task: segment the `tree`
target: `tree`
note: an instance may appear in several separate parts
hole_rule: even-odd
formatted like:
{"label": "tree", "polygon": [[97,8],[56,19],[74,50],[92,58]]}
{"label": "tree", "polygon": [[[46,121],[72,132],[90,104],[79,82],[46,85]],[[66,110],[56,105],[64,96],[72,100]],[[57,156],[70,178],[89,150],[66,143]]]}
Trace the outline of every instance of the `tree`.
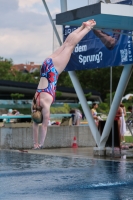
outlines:
{"label": "tree", "polygon": [[[103,68],[88,70],[82,70],[76,71],[76,74],[83,89],[88,89],[100,92],[101,96],[103,100],[106,99],[106,94],[110,93],[110,69],[109,67],[107,68]],[[2,57],[0,57],[0,79],[3,80],[9,80],[16,81],[33,83],[37,83],[38,85],[40,74],[39,70],[38,70],[31,74],[29,73],[26,74],[16,70],[12,68],[13,63],[12,59],[5,59]],[[115,92],[121,75],[123,69],[122,65],[118,67],[113,67],[112,70],[112,92]],[[68,72],[63,71],[59,77],[57,86],[69,87],[73,87],[73,85],[68,73]],[[128,84],[124,95],[133,91],[133,85],[132,87],[133,79],[133,74],[132,74]]]}
{"label": "tree", "polygon": [[56,91],[56,97],[61,97],[62,96],[62,92],[58,91]]}
{"label": "tree", "polygon": [[0,79],[7,80],[9,80],[9,76],[10,78],[12,76],[10,72],[11,67],[13,63],[11,59],[9,60],[5,59],[4,61],[2,57],[0,57]]}
{"label": "tree", "polygon": [[31,74],[32,73],[23,73],[12,68],[13,63],[12,59],[5,59],[2,57],[0,57],[0,79],[3,80],[9,80],[14,81],[25,82],[34,83],[38,83],[38,79],[35,78],[41,76],[39,75],[39,71],[37,71]]}
{"label": "tree", "polygon": [[11,93],[11,98],[15,100],[17,100],[22,98],[26,95],[23,94],[17,93]]}

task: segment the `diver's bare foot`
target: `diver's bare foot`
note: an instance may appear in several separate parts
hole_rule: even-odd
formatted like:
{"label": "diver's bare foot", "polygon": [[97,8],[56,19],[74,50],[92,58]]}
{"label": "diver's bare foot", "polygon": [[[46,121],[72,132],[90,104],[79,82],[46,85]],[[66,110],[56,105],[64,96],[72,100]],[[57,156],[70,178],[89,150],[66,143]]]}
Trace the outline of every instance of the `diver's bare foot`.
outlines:
{"label": "diver's bare foot", "polygon": [[90,30],[96,25],[96,23],[93,19],[91,20],[86,21],[88,22],[83,22],[84,26]]}

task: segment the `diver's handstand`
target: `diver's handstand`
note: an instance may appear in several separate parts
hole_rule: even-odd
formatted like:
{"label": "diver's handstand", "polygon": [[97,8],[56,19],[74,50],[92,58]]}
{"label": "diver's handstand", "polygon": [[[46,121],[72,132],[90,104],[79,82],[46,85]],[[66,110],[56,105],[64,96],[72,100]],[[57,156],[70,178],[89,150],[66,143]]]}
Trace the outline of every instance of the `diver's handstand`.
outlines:
{"label": "diver's handstand", "polygon": [[[70,34],[69,35],[64,42],[61,47],[60,47],[51,55],[44,61],[41,67],[41,73],[40,71],[41,76],[39,84],[36,93],[35,92],[36,103],[41,106],[42,110],[43,119],[41,129],[41,134],[40,141],[38,144],[38,124],[33,118],[33,133],[34,149],[39,149],[43,147],[43,146],[47,131],[48,122],[50,115],[50,107],[55,98],[55,96],[56,86],[59,74],[64,70],[66,66],[69,61],[71,54],[79,41],[97,24],[94,20],[90,20],[86,22],[85,22],[77,29]],[[33,111],[33,106],[32,108],[32,113]]]}

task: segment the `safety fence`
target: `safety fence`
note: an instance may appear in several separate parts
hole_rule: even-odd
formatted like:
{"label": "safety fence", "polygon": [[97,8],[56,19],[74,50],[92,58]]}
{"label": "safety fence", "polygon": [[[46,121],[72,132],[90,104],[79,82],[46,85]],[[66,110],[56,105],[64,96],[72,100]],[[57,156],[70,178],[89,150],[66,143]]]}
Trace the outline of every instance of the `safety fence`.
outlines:
{"label": "safety fence", "polygon": [[[3,119],[6,119],[10,121],[10,119],[31,119],[31,115],[23,115],[19,114],[21,115],[0,115],[1,122]],[[69,117],[72,115],[70,114],[50,114],[50,119],[55,119],[65,117]]]}

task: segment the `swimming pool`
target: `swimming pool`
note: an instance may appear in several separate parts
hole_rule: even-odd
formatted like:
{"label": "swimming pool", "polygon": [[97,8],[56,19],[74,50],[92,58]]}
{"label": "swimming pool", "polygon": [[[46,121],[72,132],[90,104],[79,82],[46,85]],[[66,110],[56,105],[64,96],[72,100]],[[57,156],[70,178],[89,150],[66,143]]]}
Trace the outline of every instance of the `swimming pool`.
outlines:
{"label": "swimming pool", "polygon": [[45,155],[22,153],[7,151],[0,151],[0,199],[5,200],[35,200],[39,200],[43,199],[48,200],[83,200],[87,199],[92,200],[133,200],[133,163],[128,162],[124,161],[119,162],[117,161],[109,161],[93,159],[76,157],[62,157]]}

